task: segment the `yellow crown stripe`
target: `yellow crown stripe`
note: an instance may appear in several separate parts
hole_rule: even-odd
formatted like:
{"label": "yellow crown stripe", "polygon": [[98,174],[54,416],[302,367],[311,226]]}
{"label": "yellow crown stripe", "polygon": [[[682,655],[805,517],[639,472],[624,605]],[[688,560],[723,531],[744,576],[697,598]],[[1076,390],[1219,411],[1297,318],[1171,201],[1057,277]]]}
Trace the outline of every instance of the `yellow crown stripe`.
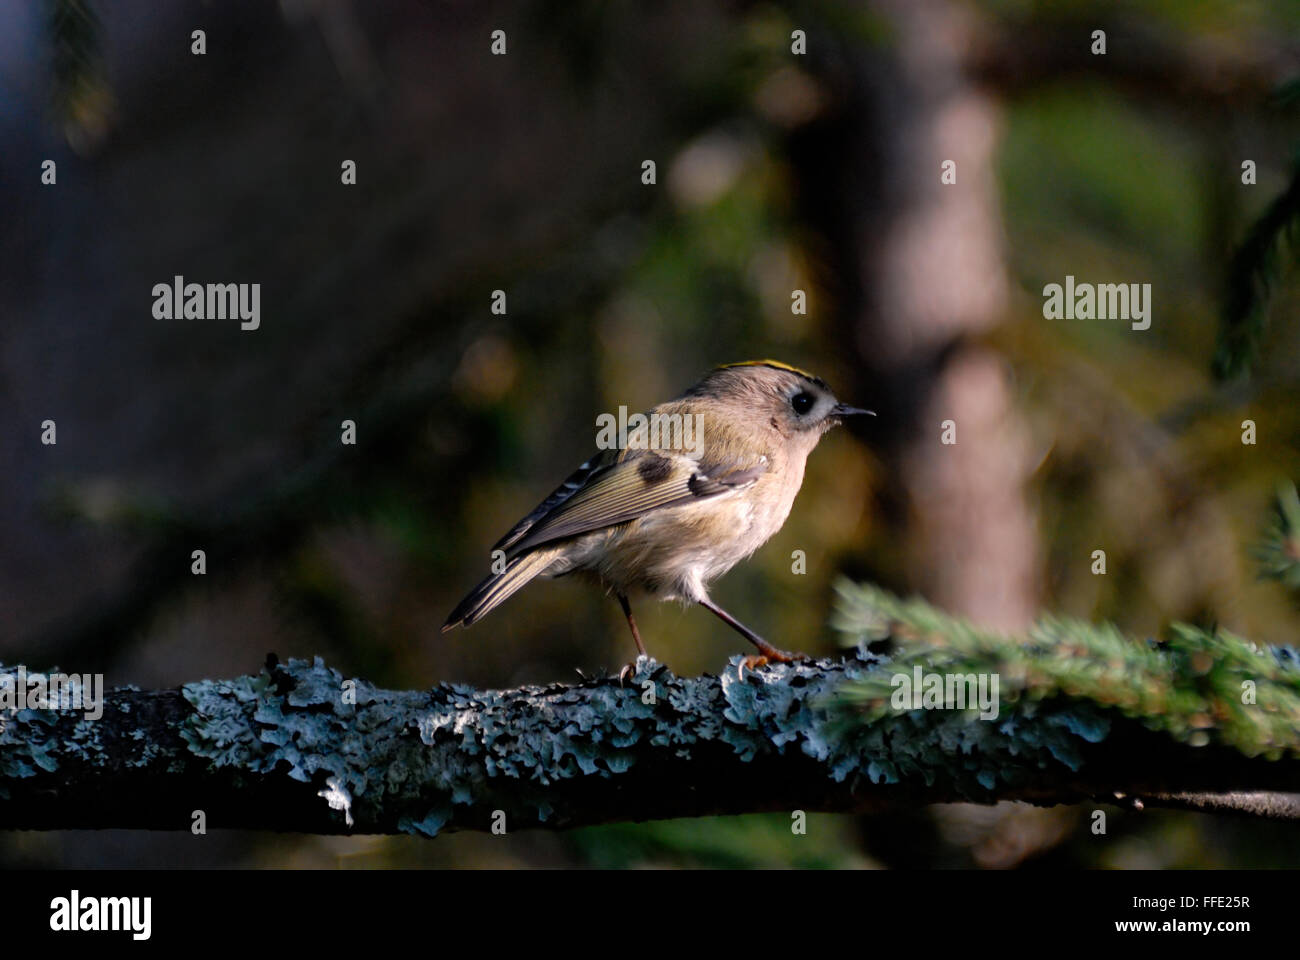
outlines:
{"label": "yellow crown stripe", "polygon": [[725,369],[741,367],[764,366],[793,373],[814,382],[821,383],[820,378],[809,372],[784,362],[771,359],[762,359],[724,364],[719,366],[718,369]]}

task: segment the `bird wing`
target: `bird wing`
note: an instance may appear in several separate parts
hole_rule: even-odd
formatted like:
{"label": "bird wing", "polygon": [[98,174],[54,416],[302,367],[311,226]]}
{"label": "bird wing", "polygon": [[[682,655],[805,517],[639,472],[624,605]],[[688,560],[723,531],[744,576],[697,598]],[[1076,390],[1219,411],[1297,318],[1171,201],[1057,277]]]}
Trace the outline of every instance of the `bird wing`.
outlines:
{"label": "bird wing", "polygon": [[614,466],[620,454],[619,450],[603,450],[594,455],[582,464],[533,510],[523,518],[493,546],[493,550],[509,550],[518,543],[545,517],[573,496],[591,480]]}
{"label": "bird wing", "polygon": [[696,460],[676,451],[606,451],[603,463],[587,462],[493,548],[505,550],[511,557],[538,545],[625,523],[659,509],[697,501],[749,486],[771,467],[770,459],[764,454],[733,456],[719,461]]}

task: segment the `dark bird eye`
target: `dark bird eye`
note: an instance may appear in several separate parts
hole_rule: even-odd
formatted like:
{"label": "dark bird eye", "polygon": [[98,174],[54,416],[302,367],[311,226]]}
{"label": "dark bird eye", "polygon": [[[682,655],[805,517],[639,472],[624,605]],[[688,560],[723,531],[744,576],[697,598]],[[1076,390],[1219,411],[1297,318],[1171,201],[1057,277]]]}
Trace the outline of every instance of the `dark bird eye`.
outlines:
{"label": "dark bird eye", "polygon": [[814,398],[811,394],[804,392],[800,392],[791,399],[791,404],[795,412],[800,415],[808,413],[813,407],[815,402]]}

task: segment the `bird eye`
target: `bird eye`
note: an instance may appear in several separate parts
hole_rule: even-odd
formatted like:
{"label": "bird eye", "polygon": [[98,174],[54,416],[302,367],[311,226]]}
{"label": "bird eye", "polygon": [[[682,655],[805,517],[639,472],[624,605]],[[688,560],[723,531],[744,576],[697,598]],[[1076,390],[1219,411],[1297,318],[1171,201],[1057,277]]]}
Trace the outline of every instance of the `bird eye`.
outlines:
{"label": "bird eye", "polygon": [[800,415],[808,413],[814,405],[815,401],[814,397],[810,394],[806,392],[800,392],[792,397],[791,404],[795,412]]}

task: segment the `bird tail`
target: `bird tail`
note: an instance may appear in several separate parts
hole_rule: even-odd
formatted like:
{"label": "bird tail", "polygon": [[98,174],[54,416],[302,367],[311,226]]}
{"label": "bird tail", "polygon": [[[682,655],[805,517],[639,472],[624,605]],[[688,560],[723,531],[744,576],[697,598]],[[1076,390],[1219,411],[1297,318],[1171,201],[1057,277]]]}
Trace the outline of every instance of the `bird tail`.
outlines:
{"label": "bird tail", "polygon": [[517,556],[509,560],[502,572],[489,576],[476,586],[453,610],[441,629],[444,633],[460,625],[468,627],[492,610],[546,569],[554,558],[554,551],[540,550]]}

